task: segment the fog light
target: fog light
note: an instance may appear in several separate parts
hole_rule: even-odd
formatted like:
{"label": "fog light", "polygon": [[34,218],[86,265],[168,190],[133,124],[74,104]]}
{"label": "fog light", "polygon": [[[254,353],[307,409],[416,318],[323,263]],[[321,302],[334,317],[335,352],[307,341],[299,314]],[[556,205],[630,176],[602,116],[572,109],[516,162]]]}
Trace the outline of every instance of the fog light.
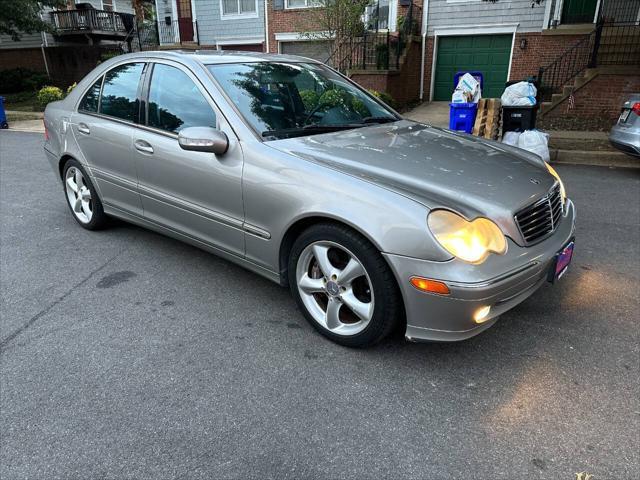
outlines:
{"label": "fog light", "polygon": [[443,295],[447,295],[451,292],[448,287],[445,283],[434,280],[424,278],[420,277],[411,277],[410,282],[415,288],[421,291]]}
{"label": "fog light", "polygon": [[491,308],[490,306],[484,306],[476,310],[476,311],[473,316],[474,321],[479,324],[485,322],[488,318]]}

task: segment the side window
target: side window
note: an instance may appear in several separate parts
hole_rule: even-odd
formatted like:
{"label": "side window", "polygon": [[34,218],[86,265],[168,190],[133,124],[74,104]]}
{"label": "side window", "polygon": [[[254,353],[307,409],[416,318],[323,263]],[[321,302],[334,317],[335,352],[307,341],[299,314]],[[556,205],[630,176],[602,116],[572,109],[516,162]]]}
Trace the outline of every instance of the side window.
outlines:
{"label": "side window", "polygon": [[144,63],[132,63],[118,66],[106,73],[102,93],[100,105],[100,113],[110,116],[133,122],[138,122],[138,117],[139,105],[137,96],[138,88]]}
{"label": "side window", "polygon": [[78,106],[78,110],[81,111],[93,113],[97,113],[98,111],[99,99],[102,82],[103,77],[100,77],[89,89],[85,94]]}
{"label": "side window", "polygon": [[175,133],[187,127],[200,126],[216,127],[216,118],[213,110],[191,78],[178,68],[162,64],[155,64],[149,89],[148,116],[148,126]]}

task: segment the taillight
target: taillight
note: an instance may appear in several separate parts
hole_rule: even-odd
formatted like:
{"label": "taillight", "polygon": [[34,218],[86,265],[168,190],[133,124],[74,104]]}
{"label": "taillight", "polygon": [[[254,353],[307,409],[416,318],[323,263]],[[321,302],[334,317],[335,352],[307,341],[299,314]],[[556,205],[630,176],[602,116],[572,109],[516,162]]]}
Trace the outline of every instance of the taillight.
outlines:
{"label": "taillight", "polygon": [[49,136],[47,126],[45,121],[43,118],[44,133],[45,141],[49,141]]}
{"label": "taillight", "polygon": [[636,102],[632,107],[632,111],[637,115],[640,116],[640,102]]}

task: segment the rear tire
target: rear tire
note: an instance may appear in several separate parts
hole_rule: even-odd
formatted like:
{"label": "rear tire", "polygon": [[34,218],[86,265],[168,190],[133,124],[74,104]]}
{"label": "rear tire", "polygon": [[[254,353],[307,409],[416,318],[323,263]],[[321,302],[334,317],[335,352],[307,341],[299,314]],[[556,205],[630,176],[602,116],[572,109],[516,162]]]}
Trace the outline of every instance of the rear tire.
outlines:
{"label": "rear tire", "polygon": [[374,245],[361,235],[347,227],[337,224],[325,223],[311,226],[301,234],[293,244],[288,265],[288,279],[292,294],[309,323],[323,335],[335,342],[348,347],[368,347],[385,338],[393,329],[403,311],[401,297],[396,281],[387,263]]}
{"label": "rear tire", "polygon": [[97,192],[84,168],[76,159],[69,159],[65,164],[63,170],[63,187],[69,208],[75,220],[84,228],[88,230],[97,230],[105,227],[107,223],[108,218],[104,212],[102,204]]}

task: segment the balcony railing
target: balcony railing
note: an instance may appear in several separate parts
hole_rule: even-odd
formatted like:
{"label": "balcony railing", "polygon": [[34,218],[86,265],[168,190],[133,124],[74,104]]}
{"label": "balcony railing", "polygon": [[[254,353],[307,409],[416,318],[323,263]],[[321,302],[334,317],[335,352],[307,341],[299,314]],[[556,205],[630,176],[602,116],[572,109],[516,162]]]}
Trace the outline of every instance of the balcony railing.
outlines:
{"label": "balcony railing", "polygon": [[52,21],[57,33],[61,35],[68,34],[88,33],[121,36],[125,36],[132,31],[135,25],[135,16],[130,14],[91,9],[78,10],[56,11],[50,13]]}

